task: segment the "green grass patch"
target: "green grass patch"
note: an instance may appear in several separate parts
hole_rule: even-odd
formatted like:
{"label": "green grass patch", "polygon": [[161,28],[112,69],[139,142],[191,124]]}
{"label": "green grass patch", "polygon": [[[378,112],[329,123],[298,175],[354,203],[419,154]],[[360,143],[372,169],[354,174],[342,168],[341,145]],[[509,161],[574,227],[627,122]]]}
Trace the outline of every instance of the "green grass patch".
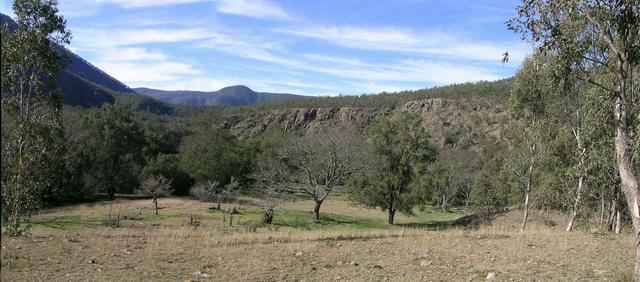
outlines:
{"label": "green grass patch", "polygon": [[31,220],[32,228],[38,228],[60,230],[74,230],[84,228],[94,228],[103,227],[100,219],[97,219],[79,215],[58,215],[56,216],[39,217]]}
{"label": "green grass patch", "polygon": [[[284,214],[280,212],[275,212],[273,220],[273,226],[286,229],[319,230],[352,230],[381,229],[388,228],[388,225],[379,222],[347,216],[328,213],[322,213],[320,219],[316,220],[311,213],[295,211],[286,211]],[[236,215],[239,224],[244,225],[252,223],[261,223],[263,218],[263,212],[248,211],[240,215]]]}

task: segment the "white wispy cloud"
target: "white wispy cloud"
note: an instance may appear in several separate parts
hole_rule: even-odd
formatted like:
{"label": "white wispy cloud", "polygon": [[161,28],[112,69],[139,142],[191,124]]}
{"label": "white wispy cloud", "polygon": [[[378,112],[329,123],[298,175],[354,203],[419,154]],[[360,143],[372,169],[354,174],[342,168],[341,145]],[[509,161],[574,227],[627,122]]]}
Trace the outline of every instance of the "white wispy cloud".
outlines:
{"label": "white wispy cloud", "polygon": [[385,27],[315,26],[314,25],[301,27],[275,28],[275,32],[329,42],[340,46],[357,49],[379,51],[390,51],[412,55],[419,55],[446,56],[453,59],[468,60],[499,61],[503,52],[508,48],[512,49],[511,59],[518,61],[522,60],[527,54],[522,44],[515,44],[511,42],[486,42],[469,39],[463,35],[444,31],[436,31],[418,32],[401,28]]}
{"label": "white wispy cloud", "polygon": [[95,65],[120,80],[133,86],[140,85],[146,85],[150,83],[155,83],[179,80],[185,76],[193,76],[203,74],[192,66],[184,63],[167,61],[160,61],[146,62],[142,61],[128,62],[96,61]]}
{"label": "white wispy cloud", "polygon": [[[181,43],[211,37],[208,32],[198,29],[161,29],[157,28],[129,29],[82,28],[74,30],[74,38],[71,48],[91,58],[95,65],[120,80],[131,86],[164,86],[185,81],[193,77],[204,76],[203,72],[194,65],[174,58],[161,50],[153,49],[143,46],[154,43]],[[202,87],[204,84],[194,84],[193,87]]]}
{"label": "white wispy cloud", "polygon": [[115,29],[93,28],[79,28],[74,30],[74,39],[72,43],[81,46],[88,47],[122,46],[152,43],[163,43],[180,42],[210,38],[212,34],[202,29],[159,29],[155,28],[135,29]]}
{"label": "white wispy cloud", "polygon": [[217,10],[222,13],[237,15],[256,18],[288,20],[293,18],[279,6],[271,2],[264,0],[217,0]]}
{"label": "white wispy cloud", "polygon": [[67,16],[73,17],[76,16],[88,16],[97,13],[102,5],[112,5],[126,9],[133,9],[157,7],[166,7],[184,4],[188,4],[204,2],[215,2],[215,10],[220,13],[263,19],[282,20],[291,20],[293,17],[278,5],[267,0],[66,0],[61,2],[59,6],[61,11]]}

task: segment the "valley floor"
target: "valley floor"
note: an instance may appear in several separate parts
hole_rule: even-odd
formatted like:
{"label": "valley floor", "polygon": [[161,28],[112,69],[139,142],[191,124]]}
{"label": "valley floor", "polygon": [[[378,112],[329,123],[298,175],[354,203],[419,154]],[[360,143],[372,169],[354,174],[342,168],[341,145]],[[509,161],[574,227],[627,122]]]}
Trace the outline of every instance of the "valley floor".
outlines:
{"label": "valley floor", "polygon": [[[156,217],[149,208],[150,200],[119,201],[76,206],[47,210],[33,218],[34,227],[30,236],[2,238],[2,281],[86,281],[209,281],[329,281],[333,280],[450,281],[484,280],[489,273],[494,273],[496,281],[519,280],[608,280],[630,280],[633,266],[633,241],[630,234],[594,234],[584,231],[568,233],[562,231],[563,218],[557,215],[551,217],[559,222],[555,227],[547,223],[551,220],[534,217],[527,231],[521,234],[517,229],[519,214],[507,214],[495,219],[492,225],[470,230],[455,227],[440,231],[442,223],[460,217],[460,212],[444,213],[428,208],[414,217],[400,217],[398,221],[406,227],[389,227],[384,224],[385,212],[351,206],[348,202],[337,199],[323,207],[326,212],[320,221],[306,220],[312,216],[307,210],[311,202],[302,200],[283,204],[285,211],[276,213],[274,227],[260,227],[254,232],[250,223],[259,221],[261,214],[253,199],[242,199],[238,205],[241,214],[234,217],[234,227],[228,227],[228,215],[222,223],[222,211],[208,211],[211,204],[185,199],[160,199],[160,205],[165,206]],[[106,228],[101,223],[110,212],[142,219],[121,221],[121,228]],[[199,223],[198,228],[188,224],[192,214]]]}

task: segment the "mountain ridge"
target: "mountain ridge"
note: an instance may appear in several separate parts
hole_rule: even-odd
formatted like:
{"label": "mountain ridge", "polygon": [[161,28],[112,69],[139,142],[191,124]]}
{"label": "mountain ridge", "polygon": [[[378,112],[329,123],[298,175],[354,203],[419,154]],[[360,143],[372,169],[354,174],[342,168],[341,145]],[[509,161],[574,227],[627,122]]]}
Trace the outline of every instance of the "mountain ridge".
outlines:
{"label": "mountain ridge", "polygon": [[[68,56],[68,60],[66,65],[56,76],[54,80],[54,86],[61,88],[64,94],[65,104],[73,106],[92,107],[99,106],[105,103],[114,103],[118,94],[136,94],[129,87],[63,46],[56,45],[59,52]],[[7,15],[0,13],[0,25],[7,24],[11,32],[17,28],[17,24],[12,18]]]}
{"label": "mountain ridge", "polygon": [[202,105],[213,106],[231,106],[233,107],[251,105],[267,102],[275,101],[299,99],[305,99],[309,96],[283,93],[257,92],[246,86],[242,85],[235,85],[222,88],[216,91],[169,90],[163,90],[141,87],[132,89],[137,93],[151,97],[170,104]]}

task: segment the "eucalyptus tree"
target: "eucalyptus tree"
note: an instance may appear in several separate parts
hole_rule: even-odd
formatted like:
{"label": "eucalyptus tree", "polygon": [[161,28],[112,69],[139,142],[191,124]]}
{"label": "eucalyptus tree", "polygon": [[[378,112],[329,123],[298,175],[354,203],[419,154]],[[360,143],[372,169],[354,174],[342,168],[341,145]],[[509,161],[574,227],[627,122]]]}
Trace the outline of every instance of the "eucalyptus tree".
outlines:
{"label": "eucalyptus tree", "polygon": [[[637,114],[636,99],[631,91],[629,84],[633,71],[638,65],[640,58],[640,2],[636,0],[538,0],[534,1],[524,0],[517,10],[518,15],[507,23],[509,28],[522,34],[523,39],[531,41],[538,50],[556,55],[564,61],[571,75],[605,91],[612,104],[610,109],[614,116],[615,123],[614,138],[616,161],[621,182],[635,231],[636,247],[635,274],[636,280],[640,280],[640,189],[638,185],[637,167],[634,166],[632,149],[633,127],[632,123]],[[602,78],[595,74],[601,74]]]}
{"label": "eucalyptus tree", "polygon": [[518,179],[522,179],[523,189],[523,218],[521,226],[521,231],[525,230],[528,219],[531,193],[535,186],[535,178],[538,173],[541,152],[543,145],[541,133],[546,128],[541,123],[541,119],[546,110],[550,94],[546,72],[547,66],[545,61],[534,57],[526,58],[515,77],[510,98],[510,110],[513,116],[520,124],[515,126],[511,135],[512,146],[517,150],[509,162],[512,171]]}
{"label": "eucalyptus tree", "polygon": [[415,191],[418,178],[426,171],[429,164],[435,161],[437,154],[437,147],[429,140],[429,136],[421,125],[418,117],[405,114],[397,114],[390,117],[381,118],[371,129],[369,135],[369,140],[374,149],[373,160],[368,161],[373,164],[371,170],[357,181],[352,196],[355,201],[371,207],[379,207],[388,212],[388,223],[393,225],[396,212],[399,211],[405,214],[412,214],[412,208],[417,204]]}
{"label": "eucalyptus tree", "polygon": [[1,28],[1,80],[2,102],[2,128],[3,132],[2,149],[3,164],[2,171],[2,224],[6,226],[9,234],[16,235],[22,232],[21,225],[40,204],[40,194],[47,184],[46,165],[55,136],[61,132],[60,114],[62,101],[60,92],[54,90],[51,83],[54,77],[63,67],[64,53],[60,52],[60,46],[70,42],[71,34],[66,28],[66,20],[57,13],[56,1],[40,0],[17,0],[12,2],[17,25],[4,24]]}
{"label": "eucalyptus tree", "polygon": [[114,197],[115,193],[131,193],[138,184],[139,173],[144,163],[142,152],[146,142],[142,128],[131,109],[130,105],[122,103],[117,103],[113,105],[107,103],[98,109],[92,109],[83,121],[86,132],[86,139],[85,148],[88,152],[90,164],[86,173],[86,184],[107,193],[110,198]]}

